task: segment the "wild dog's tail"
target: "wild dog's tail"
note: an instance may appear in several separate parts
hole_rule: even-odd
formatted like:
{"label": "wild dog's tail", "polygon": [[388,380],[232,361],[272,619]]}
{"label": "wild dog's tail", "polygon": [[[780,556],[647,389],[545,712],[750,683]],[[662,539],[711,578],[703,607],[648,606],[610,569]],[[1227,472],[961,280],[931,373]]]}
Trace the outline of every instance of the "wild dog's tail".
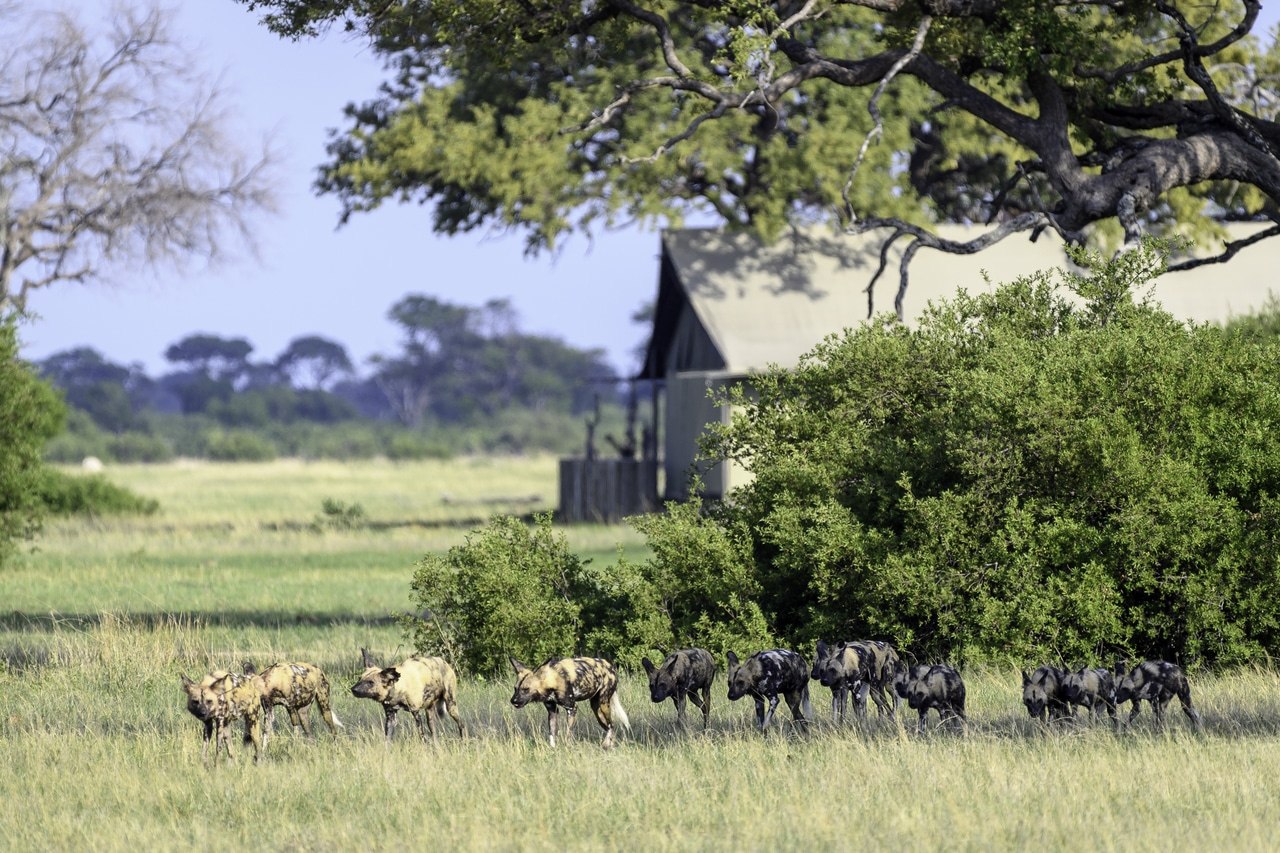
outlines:
{"label": "wild dog's tail", "polygon": [[631,731],[631,725],[628,717],[621,703],[619,695],[615,692],[610,701],[610,708],[611,716],[622,724],[627,731]]}
{"label": "wild dog's tail", "polygon": [[806,720],[812,720],[814,716],[810,700],[809,687],[807,683],[802,689],[801,704],[801,710]]}
{"label": "wild dog's tail", "polygon": [[335,725],[340,729],[345,729],[344,725],[339,719],[336,714],[330,708],[330,715]]}

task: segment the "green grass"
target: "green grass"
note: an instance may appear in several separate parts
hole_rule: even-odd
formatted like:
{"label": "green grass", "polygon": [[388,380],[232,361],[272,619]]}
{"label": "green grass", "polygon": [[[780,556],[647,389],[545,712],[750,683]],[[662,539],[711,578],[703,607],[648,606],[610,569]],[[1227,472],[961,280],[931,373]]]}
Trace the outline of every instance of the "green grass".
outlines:
{"label": "green grass", "polygon": [[[812,690],[818,721],[806,737],[784,722],[764,737],[754,729],[751,703],[726,701],[723,679],[715,687],[711,730],[677,734],[670,703],[654,707],[641,676],[624,675],[620,693],[634,726],[611,754],[599,749],[600,730],[584,707],[572,741],[552,751],[545,743],[546,711],[510,707],[511,679],[461,681],[459,696],[468,739],[447,728],[438,742],[424,747],[403,715],[394,742],[383,743],[381,707],[351,697],[362,645],[387,660],[409,654],[388,614],[405,607],[413,560],[463,541],[467,510],[493,498],[554,493],[554,460],[500,462],[213,465],[112,468],[111,478],[163,503],[160,516],[138,520],[59,522],[0,575],[0,846],[16,850],[129,850],[570,849],[1065,850],[1274,849],[1280,802],[1280,679],[1268,668],[1193,678],[1193,695],[1205,718],[1204,732],[1193,735],[1176,709],[1166,732],[1154,732],[1148,710],[1122,735],[1103,722],[1061,726],[1046,734],[1025,718],[1016,671],[966,670],[971,724],[965,738],[935,729],[917,738],[911,711],[896,725],[880,720],[839,728],[828,722],[828,691]],[[262,665],[287,658],[314,662],[330,673],[336,714],[346,725],[335,742],[314,714],[315,740],[288,731],[283,713],[261,766],[235,740],[236,762],[202,766],[199,724],[187,714],[178,676],[237,665],[247,657]],[[567,529],[574,550],[608,561],[621,541],[629,558],[644,559],[644,543],[626,527]],[[323,496],[361,503],[378,528],[348,532],[309,532]]]}

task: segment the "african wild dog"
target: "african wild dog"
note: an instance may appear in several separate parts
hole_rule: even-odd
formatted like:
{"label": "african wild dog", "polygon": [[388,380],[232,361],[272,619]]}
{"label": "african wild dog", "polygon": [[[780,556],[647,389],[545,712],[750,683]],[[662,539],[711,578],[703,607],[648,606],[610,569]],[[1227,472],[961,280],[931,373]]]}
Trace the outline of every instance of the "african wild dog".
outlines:
{"label": "african wild dog", "polygon": [[255,762],[260,761],[263,746],[262,733],[262,706],[260,693],[249,678],[238,674],[215,671],[197,684],[182,673],[182,684],[188,696],[188,710],[205,724],[205,733],[201,759],[206,760],[208,742],[212,734],[214,738],[214,762],[216,766],[219,751],[225,749],[228,759],[234,760],[229,743],[230,724],[237,720],[244,720],[244,744],[253,743]]}
{"label": "african wild dog", "polygon": [[908,699],[910,686],[917,680],[924,678],[933,666],[929,664],[919,664],[908,667],[900,662],[895,669],[892,683],[893,690],[899,701]]}
{"label": "african wild dog", "polygon": [[[465,736],[465,730],[459,715],[456,700],[457,678],[453,668],[441,657],[412,657],[392,667],[380,668],[367,650],[362,648],[361,653],[365,669],[359,680],[350,690],[354,696],[380,702],[384,707],[386,740],[390,741],[395,727],[397,711],[406,710],[413,716],[421,737],[426,741],[428,728],[433,738],[437,737],[435,715],[443,719],[446,711],[457,725],[460,736]],[[421,716],[424,709],[426,713],[426,727]]]}
{"label": "african wild dog", "polygon": [[565,707],[568,717],[563,735],[568,739],[576,717],[576,703],[587,700],[605,732],[602,747],[608,751],[615,743],[615,719],[630,731],[629,720],[617,693],[618,680],[616,671],[610,662],[604,659],[583,657],[565,658],[551,658],[531,671],[513,656],[508,656],[517,678],[511,704],[518,710],[532,702],[540,702],[548,709],[549,745],[555,748],[560,707]]}
{"label": "african wild dog", "polygon": [[895,689],[906,698],[909,706],[919,712],[918,734],[923,734],[927,712],[931,708],[936,708],[944,724],[950,719],[958,719],[962,732],[967,725],[965,710],[965,686],[959,673],[950,666],[940,664],[928,667],[918,666],[900,673],[908,674],[904,682],[895,679]]}
{"label": "african wild dog", "polygon": [[297,662],[276,664],[259,673],[250,661],[242,661],[244,674],[249,676],[260,692],[265,719],[264,744],[270,740],[274,726],[274,707],[282,704],[286,709],[292,726],[301,727],[306,735],[311,736],[310,707],[313,702],[319,707],[322,716],[335,738],[343,725],[331,711],[329,681],[323,672],[313,664]]}
{"label": "african wild dog", "polygon": [[1140,712],[1142,700],[1150,701],[1155,717],[1157,729],[1163,729],[1166,708],[1174,696],[1178,697],[1183,711],[1190,720],[1194,729],[1198,730],[1202,723],[1202,717],[1192,704],[1189,683],[1181,669],[1175,664],[1162,661],[1147,661],[1126,673],[1123,664],[1117,664],[1115,701],[1118,705],[1130,700],[1134,704],[1126,724],[1131,723]]}
{"label": "african wild dog", "polygon": [[[741,663],[733,651],[726,654],[728,665],[728,700],[735,701],[750,693],[754,701],[757,720],[761,731],[766,730],[779,702],[779,693],[785,698],[795,721],[803,731],[808,732],[808,718],[813,716],[808,690],[809,668],[802,656],[790,650],[774,649],[755,653]],[[764,705],[768,700],[767,713]]]}
{"label": "african wild dog", "polygon": [[1036,669],[1029,677],[1025,671],[1022,672],[1023,702],[1032,718],[1044,723],[1047,714],[1048,722],[1054,722],[1065,717],[1071,717],[1073,709],[1068,705],[1062,690],[1066,674],[1060,669],[1051,665],[1045,665]]}
{"label": "african wild dog", "polygon": [[1099,705],[1105,706],[1113,721],[1118,722],[1115,696],[1116,692],[1113,676],[1108,670],[1083,668],[1078,671],[1066,674],[1062,687],[1063,698],[1071,705],[1073,715],[1076,708],[1085,707],[1089,709],[1090,720],[1096,717]]}
{"label": "african wild dog", "polygon": [[855,713],[859,716],[865,715],[865,697],[862,678],[864,662],[858,649],[846,642],[832,646],[820,639],[816,646],[815,660],[809,676],[831,690],[832,719],[835,724],[841,722],[845,716],[849,695],[853,693]]}
{"label": "african wild dog", "polygon": [[865,704],[868,693],[877,706],[878,712],[894,719],[899,701],[891,686],[900,663],[896,650],[888,643],[881,641],[858,641],[850,645],[859,649],[863,664],[862,678],[863,684],[860,693],[861,712],[865,713]]}
{"label": "african wild dog", "polygon": [[213,670],[199,682],[193,682],[183,674],[182,681],[184,690],[187,694],[187,710],[203,724],[202,760],[207,760],[208,743],[212,739],[214,731],[214,720],[212,716],[213,705],[202,702],[204,690],[227,675],[227,670]]}
{"label": "african wild dog", "polygon": [[[670,697],[677,708],[677,724],[683,728],[686,724],[686,696],[703,712],[705,730],[709,725],[711,688],[716,668],[714,660],[709,652],[700,648],[685,648],[669,654],[658,667],[647,657],[642,658],[642,664],[648,676],[652,702],[659,703]],[[701,690],[701,699],[697,694]]]}

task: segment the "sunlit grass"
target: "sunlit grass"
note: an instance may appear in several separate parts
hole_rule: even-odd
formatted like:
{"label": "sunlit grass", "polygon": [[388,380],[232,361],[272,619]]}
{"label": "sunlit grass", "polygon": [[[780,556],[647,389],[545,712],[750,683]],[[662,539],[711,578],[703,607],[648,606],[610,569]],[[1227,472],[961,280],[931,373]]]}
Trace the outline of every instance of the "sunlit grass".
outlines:
{"label": "sunlit grass", "polygon": [[[624,673],[620,692],[634,727],[610,754],[599,749],[601,732],[585,706],[569,743],[552,751],[545,742],[546,712],[539,707],[512,709],[510,679],[462,679],[458,696],[468,738],[447,727],[438,742],[424,746],[404,716],[392,744],[384,743],[381,707],[350,695],[364,646],[388,663],[411,654],[389,614],[406,608],[414,560],[463,542],[468,526],[441,520],[470,500],[554,491],[554,465],[514,459],[515,473],[495,461],[452,463],[294,463],[112,468],[111,477],[163,502],[163,514],[150,520],[59,522],[0,574],[0,848],[19,850],[245,850],[520,849],[769,850],[773,849],[1060,850],[1273,849],[1280,808],[1280,680],[1268,667],[1193,677],[1193,696],[1205,719],[1204,731],[1193,734],[1173,703],[1167,731],[1156,732],[1148,709],[1122,734],[1104,719],[1042,729],[1026,718],[1017,671],[966,670],[970,723],[965,737],[938,729],[936,713],[925,737],[915,736],[915,714],[904,709],[898,725],[875,717],[856,725],[832,725],[826,689],[812,688],[816,719],[808,736],[796,732],[785,711],[767,736],[754,730],[751,703],[726,701],[723,675],[714,688],[711,729],[678,733],[671,704],[652,705],[642,676]],[[322,666],[333,682],[334,710],[346,726],[335,741],[318,722],[313,740],[287,730],[283,713],[261,766],[234,740],[236,762],[202,766],[200,725],[187,714],[179,676],[238,666],[246,658],[259,665],[301,659]],[[639,536],[622,526],[565,529],[576,552],[609,562],[621,541],[630,560],[648,554]],[[346,532],[306,530],[325,496],[361,504],[380,527]]]}

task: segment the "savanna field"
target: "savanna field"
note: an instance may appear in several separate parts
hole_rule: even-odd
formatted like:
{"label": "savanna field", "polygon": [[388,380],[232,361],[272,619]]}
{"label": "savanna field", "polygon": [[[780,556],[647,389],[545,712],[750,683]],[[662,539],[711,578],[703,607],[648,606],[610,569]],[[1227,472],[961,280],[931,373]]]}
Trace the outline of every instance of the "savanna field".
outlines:
{"label": "savanna field", "polygon": [[[584,706],[570,744],[547,748],[545,710],[509,706],[513,679],[461,680],[458,697],[468,739],[446,726],[438,743],[424,747],[405,714],[389,747],[383,742],[381,706],[350,696],[364,646],[388,664],[412,654],[391,614],[408,609],[413,563],[424,554],[447,551],[490,514],[550,509],[556,491],[554,458],[536,457],[397,463],[174,464],[110,468],[111,479],[161,502],[159,514],[142,518],[56,521],[0,574],[0,848],[18,850],[658,849],[1274,850],[1280,833],[1280,680],[1270,668],[1192,674],[1192,692],[1206,725],[1194,735],[1174,702],[1166,732],[1155,732],[1149,708],[1124,735],[1085,721],[1044,733],[1026,719],[1018,671],[965,670],[970,724],[966,738],[937,729],[917,738],[914,713],[904,708],[903,727],[882,721],[836,727],[829,722],[829,692],[815,684],[810,688],[818,723],[803,737],[786,722],[761,737],[749,701],[727,702],[721,661],[709,731],[677,734],[672,704],[651,705],[643,673],[624,674],[620,694],[634,727],[610,754],[599,749],[600,730]],[[311,661],[325,670],[334,686],[334,710],[345,726],[335,743],[313,711],[314,740],[289,730],[282,710],[262,764],[254,766],[234,724],[235,763],[201,764],[201,725],[187,713],[180,679],[250,659],[260,667],[281,660]],[[574,552],[608,565],[621,545],[629,560],[647,556],[644,539],[626,526],[565,528]],[[314,524],[324,498],[362,505],[368,524],[356,530]]]}

